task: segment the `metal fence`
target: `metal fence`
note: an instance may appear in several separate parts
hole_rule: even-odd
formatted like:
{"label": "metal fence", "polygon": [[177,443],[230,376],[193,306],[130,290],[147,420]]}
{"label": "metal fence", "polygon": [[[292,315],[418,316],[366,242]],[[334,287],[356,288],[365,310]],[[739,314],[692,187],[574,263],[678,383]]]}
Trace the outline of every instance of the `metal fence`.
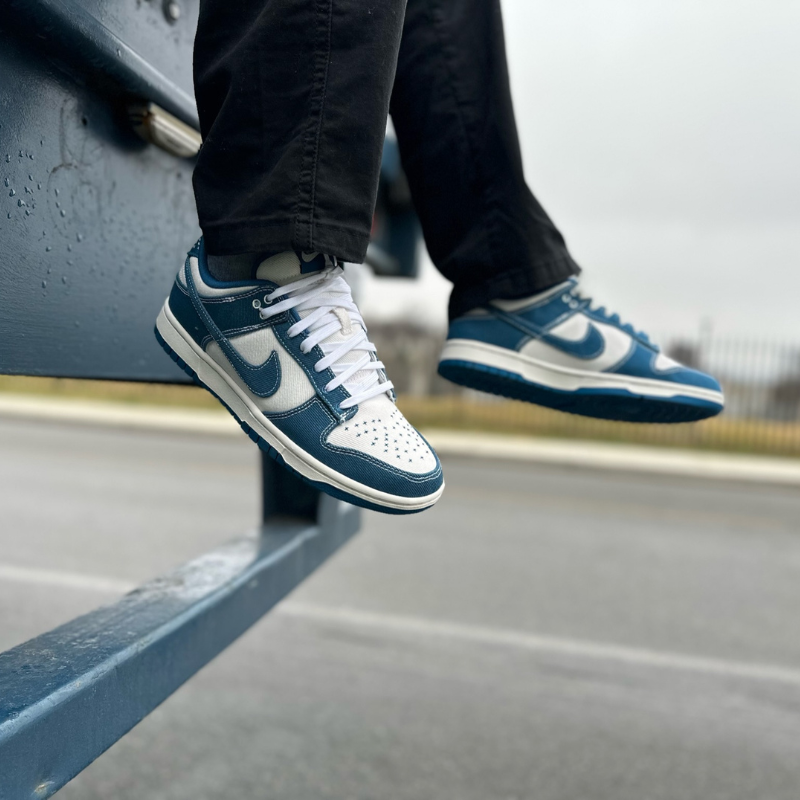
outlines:
{"label": "metal fence", "polygon": [[502,432],[750,452],[800,456],[800,344],[727,338],[660,336],[665,352],[685,364],[711,373],[721,381],[726,397],[726,410],[718,417],[698,423],[671,425],[638,425],[589,419],[459,388],[438,377],[436,367],[444,337],[404,323],[370,325],[370,334],[398,391],[401,407],[416,425],[428,427],[466,428]]}

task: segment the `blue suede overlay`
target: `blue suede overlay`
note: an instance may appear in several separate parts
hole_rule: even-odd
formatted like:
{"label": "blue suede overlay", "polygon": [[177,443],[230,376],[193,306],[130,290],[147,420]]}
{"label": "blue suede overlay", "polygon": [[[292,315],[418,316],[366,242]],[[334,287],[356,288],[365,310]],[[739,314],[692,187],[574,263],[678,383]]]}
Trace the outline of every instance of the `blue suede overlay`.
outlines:
{"label": "blue suede overlay", "polygon": [[186,290],[176,280],[169,296],[169,308],[181,325],[192,337],[199,346],[204,347],[204,342],[208,337],[208,330],[194,308]]}
{"label": "blue suede overlay", "polygon": [[449,327],[448,339],[472,339],[515,350],[531,337],[493,317],[463,317],[452,322]]}

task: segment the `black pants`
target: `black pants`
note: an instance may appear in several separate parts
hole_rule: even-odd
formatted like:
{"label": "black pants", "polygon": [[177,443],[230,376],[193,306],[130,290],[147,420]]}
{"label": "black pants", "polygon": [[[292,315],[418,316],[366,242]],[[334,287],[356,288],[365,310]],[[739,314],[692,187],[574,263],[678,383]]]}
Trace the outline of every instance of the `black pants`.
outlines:
{"label": "black pants", "polygon": [[195,49],[195,87],[204,143],[193,178],[200,222],[209,252],[220,255],[248,252],[321,251],[351,262],[363,262],[370,235],[387,114],[391,112],[403,163],[431,258],[454,286],[450,304],[451,318],[496,298],[524,297],[578,272],[561,235],[525,183],[509,86],[499,0],[407,0],[368,0],[202,0]]}

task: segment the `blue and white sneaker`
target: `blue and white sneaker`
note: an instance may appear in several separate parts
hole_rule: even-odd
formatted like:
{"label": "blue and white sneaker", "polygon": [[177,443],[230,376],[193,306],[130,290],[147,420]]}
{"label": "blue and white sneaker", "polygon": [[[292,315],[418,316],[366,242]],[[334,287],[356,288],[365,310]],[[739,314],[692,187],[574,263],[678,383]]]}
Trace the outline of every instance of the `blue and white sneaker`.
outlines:
{"label": "blue and white sneaker", "polygon": [[387,378],[339,266],[324,255],[280,254],[261,263],[254,279],[243,283],[221,283],[209,275],[202,238],[190,252],[156,321],[156,336],[163,347],[194,379],[218,397],[253,441],[290,469],[321,490],[360,506],[390,513],[412,513],[426,509],[437,501],[444,489],[442,470],[435,452],[396,408],[392,383]]}
{"label": "blue and white sneaker", "polygon": [[686,422],[717,415],[725,403],[719,383],[709,375],[683,366],[660,352],[645,334],[638,332],[602,307],[597,308],[579,293],[577,279],[571,279],[540,294],[522,300],[498,300],[452,321],[439,364],[439,373],[456,384],[585,416],[636,422]]}

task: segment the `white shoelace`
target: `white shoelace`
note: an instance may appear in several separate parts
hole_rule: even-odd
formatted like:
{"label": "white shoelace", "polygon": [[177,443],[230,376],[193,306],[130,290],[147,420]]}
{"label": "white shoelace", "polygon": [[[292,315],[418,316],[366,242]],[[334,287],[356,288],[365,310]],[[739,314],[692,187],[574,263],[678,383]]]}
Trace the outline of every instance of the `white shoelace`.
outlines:
{"label": "white shoelace", "polygon": [[[316,373],[331,368],[335,376],[323,389],[328,393],[343,384],[351,396],[340,403],[340,408],[344,410],[393,389],[393,383],[386,379],[383,363],[377,359],[375,345],[368,340],[365,323],[353,301],[350,288],[343,276],[343,270],[339,267],[327,269],[278,288],[264,298],[270,304],[260,309],[260,317],[266,320],[292,308],[297,309],[302,318],[288,329],[288,336],[295,337],[308,329],[309,334],[300,345],[301,352],[308,353],[318,344],[325,355],[315,365]],[[363,352],[360,358],[342,360],[349,353]],[[330,342],[324,341],[340,332],[345,338]],[[354,381],[349,381],[360,372],[365,373]]]}

